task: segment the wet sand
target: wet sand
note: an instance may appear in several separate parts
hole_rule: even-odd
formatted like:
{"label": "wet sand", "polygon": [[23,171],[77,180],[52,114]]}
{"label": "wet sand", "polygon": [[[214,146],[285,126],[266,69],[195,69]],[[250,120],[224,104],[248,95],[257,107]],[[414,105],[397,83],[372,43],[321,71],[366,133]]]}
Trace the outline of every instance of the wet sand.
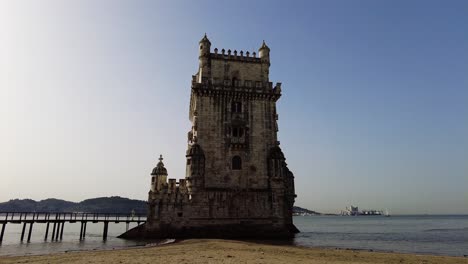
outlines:
{"label": "wet sand", "polygon": [[356,250],[309,248],[293,246],[273,245],[239,241],[198,239],[194,239],[161,246],[128,249],[99,251],[85,251],[36,256],[6,257],[0,257],[0,263],[180,263],[266,263],[312,263],[316,264],[371,263],[398,263],[415,264],[468,263],[468,257],[453,257],[375,252]]}

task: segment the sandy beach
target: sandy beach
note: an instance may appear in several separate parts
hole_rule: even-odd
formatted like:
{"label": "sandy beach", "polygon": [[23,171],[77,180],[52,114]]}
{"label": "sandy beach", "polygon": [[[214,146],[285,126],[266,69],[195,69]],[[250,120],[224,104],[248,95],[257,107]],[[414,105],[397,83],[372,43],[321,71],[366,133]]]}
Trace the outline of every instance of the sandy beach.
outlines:
{"label": "sandy beach", "polygon": [[186,240],[176,243],[162,246],[104,251],[86,251],[36,256],[0,257],[0,263],[181,263],[279,263],[312,263],[316,264],[353,263],[402,263],[413,264],[468,263],[468,258],[406,254],[373,252],[354,250],[310,248],[291,246],[269,245],[247,242],[223,240]]}

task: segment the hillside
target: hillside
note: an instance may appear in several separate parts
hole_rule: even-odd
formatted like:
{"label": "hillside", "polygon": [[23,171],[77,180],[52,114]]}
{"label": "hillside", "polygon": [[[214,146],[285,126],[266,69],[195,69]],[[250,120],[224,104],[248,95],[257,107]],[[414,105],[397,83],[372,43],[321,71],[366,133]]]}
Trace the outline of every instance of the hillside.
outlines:
{"label": "hillside", "polygon": [[321,213],[304,208],[298,207],[299,206],[294,206],[293,209],[293,215],[322,215]]}
{"label": "hillside", "polygon": [[16,199],[8,201],[9,202],[0,203],[0,211],[7,212],[64,212],[77,212],[104,213],[108,212],[117,213],[130,213],[133,209],[136,213],[145,214],[147,206],[145,201],[128,199],[116,196],[112,197],[103,197],[84,200],[78,203],[57,199],[47,199],[39,201],[35,201],[30,199]]}

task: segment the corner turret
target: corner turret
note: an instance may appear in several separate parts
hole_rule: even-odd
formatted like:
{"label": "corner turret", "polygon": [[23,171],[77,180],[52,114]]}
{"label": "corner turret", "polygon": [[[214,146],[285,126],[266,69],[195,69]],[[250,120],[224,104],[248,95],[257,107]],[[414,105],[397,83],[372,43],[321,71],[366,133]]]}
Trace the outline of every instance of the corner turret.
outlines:
{"label": "corner turret", "polygon": [[159,160],[159,161],[156,167],[152,170],[151,176],[151,190],[152,192],[156,192],[162,190],[164,184],[165,185],[166,184],[168,175],[167,170],[164,166],[163,161],[162,163],[163,158],[161,154]]}
{"label": "corner turret", "polygon": [[204,56],[209,56],[210,53],[211,43],[207,37],[206,32],[204,36],[200,41],[199,44],[199,57]]}
{"label": "corner turret", "polygon": [[187,190],[191,194],[204,187],[205,161],[205,155],[202,149],[199,144],[195,143],[190,146],[186,153],[187,162],[186,173]]}
{"label": "corner turret", "polygon": [[263,61],[270,63],[270,49],[266,44],[264,40],[263,43],[259,50],[259,58]]}
{"label": "corner turret", "polygon": [[211,69],[210,60],[210,55],[211,43],[207,37],[206,32],[204,36],[200,41],[199,44],[199,65],[198,78],[198,82],[202,84],[203,80],[207,80],[210,76],[210,67]]}

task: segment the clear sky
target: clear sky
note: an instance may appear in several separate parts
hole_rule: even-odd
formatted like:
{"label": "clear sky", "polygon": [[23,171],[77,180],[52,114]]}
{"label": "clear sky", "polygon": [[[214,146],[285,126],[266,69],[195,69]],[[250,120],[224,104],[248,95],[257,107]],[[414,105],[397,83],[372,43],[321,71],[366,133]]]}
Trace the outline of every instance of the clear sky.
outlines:
{"label": "clear sky", "polygon": [[324,212],[337,212],[350,204],[364,208],[389,209],[391,213],[468,213],[468,1],[347,1],[164,1],[48,1],[0,1],[0,201],[16,198],[42,199],[52,197],[76,201],[94,197],[115,195],[146,200],[150,181],[150,173],[161,153],[171,178],[183,178],[185,174],[186,135],[190,128],[188,117],[191,75],[196,74],[198,63],[198,42],[206,31],[213,47],[257,51],[264,39],[271,49],[270,81],[283,83],[283,95],[278,104],[279,118],[279,139],[291,170],[295,173],[297,205]]}

